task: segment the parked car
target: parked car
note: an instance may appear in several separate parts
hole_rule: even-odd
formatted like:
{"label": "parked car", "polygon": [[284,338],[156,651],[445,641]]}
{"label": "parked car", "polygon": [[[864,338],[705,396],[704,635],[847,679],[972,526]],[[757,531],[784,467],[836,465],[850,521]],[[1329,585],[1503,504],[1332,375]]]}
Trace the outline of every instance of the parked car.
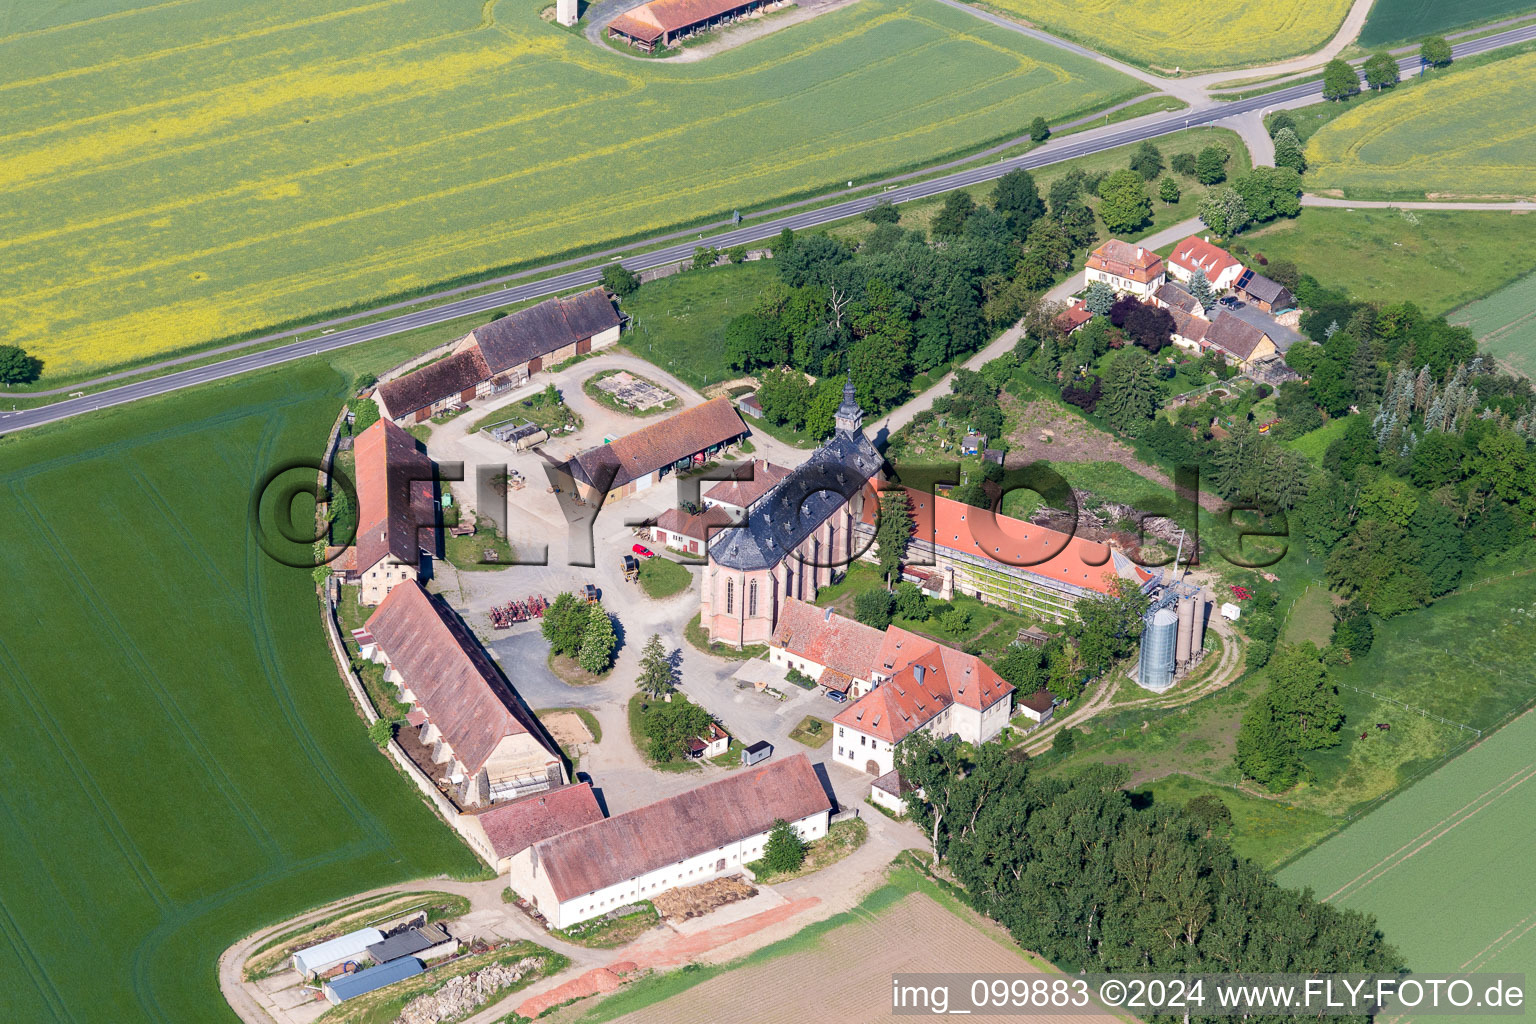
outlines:
{"label": "parked car", "polygon": [[846,694],[833,690],[827,690],[825,693],[826,697],[836,703],[846,703],[848,699]]}
{"label": "parked car", "polygon": [[1227,295],[1221,297],[1217,300],[1219,304],[1231,308],[1237,308],[1241,306],[1240,301],[1234,296]]}
{"label": "parked car", "polygon": [[654,557],[654,553],[646,547],[638,543],[632,546],[632,551],[639,556],[646,558]]}

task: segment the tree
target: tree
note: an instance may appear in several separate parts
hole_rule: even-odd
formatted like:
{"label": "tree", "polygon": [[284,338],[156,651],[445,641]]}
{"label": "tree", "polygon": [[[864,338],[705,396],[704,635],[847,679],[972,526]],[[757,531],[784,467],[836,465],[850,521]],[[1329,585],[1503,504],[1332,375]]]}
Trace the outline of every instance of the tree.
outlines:
{"label": "tree", "polygon": [[860,338],[849,352],[849,370],[856,387],[859,400],[865,409],[876,412],[891,408],[907,393],[911,375],[911,361],[905,345],[901,340],[885,333],[876,333]]}
{"label": "tree", "polygon": [[1358,75],[1354,68],[1342,59],[1335,58],[1325,65],[1323,81],[1323,95],[1325,99],[1334,101],[1348,98],[1360,92],[1360,83]]}
{"label": "tree", "polygon": [[1290,169],[1299,174],[1305,171],[1307,165],[1303,147],[1295,131],[1290,128],[1283,128],[1274,136],[1275,158],[1275,166]]}
{"label": "tree", "polygon": [[969,193],[962,190],[956,190],[948,193],[941,209],[930,222],[930,230],[935,238],[952,238],[961,234],[967,219],[976,211],[976,205]]}
{"label": "tree", "polygon": [[1047,122],[1043,116],[1035,116],[1032,121],[1029,130],[1032,141],[1038,143],[1046,141],[1049,138],[1051,131]]}
{"label": "tree", "polygon": [[1250,218],[1244,197],[1231,187],[1224,187],[1213,191],[1201,200],[1197,211],[1200,218],[1212,231],[1223,237],[1235,234],[1248,224]]}
{"label": "tree", "polygon": [[1014,686],[1019,694],[1025,696],[1035,693],[1044,686],[1046,676],[1042,649],[1033,646],[1015,642],[1009,645],[1002,656],[993,666],[998,675]]}
{"label": "tree", "polygon": [[553,653],[560,655],[574,655],[581,646],[591,608],[595,607],[569,592],[560,593],[546,610],[541,621],[541,632],[550,645]]}
{"label": "tree", "polygon": [[1202,148],[1196,159],[1196,178],[1202,184],[1210,185],[1220,183],[1226,179],[1226,165],[1230,157],[1229,151],[1220,146],[1213,145]]}
{"label": "tree", "polygon": [[1311,641],[1300,644],[1281,644],[1267,666],[1271,681],[1268,692],[1286,740],[1297,750],[1316,750],[1336,746],[1342,742],[1340,730],[1345,718],[1336,687],[1329,678],[1320,652]]}
{"label": "tree", "polygon": [[395,725],[393,721],[383,718],[379,718],[368,727],[368,735],[370,740],[381,749],[387,746],[394,736]]}
{"label": "tree", "polygon": [[1089,284],[1084,294],[1084,306],[1092,313],[1096,315],[1107,315],[1117,299],[1113,287],[1102,281],[1096,280]]}
{"label": "tree", "polygon": [[899,222],[901,215],[897,207],[887,199],[882,199],[864,213],[865,218],[875,224],[895,224]]}
{"label": "tree", "polygon": [[1243,198],[1250,222],[1264,223],[1279,217],[1296,217],[1300,211],[1301,181],[1298,173],[1290,168],[1260,166],[1234,180],[1231,187]]}
{"label": "tree", "polygon": [[1051,752],[1058,757],[1063,758],[1070,756],[1076,748],[1077,731],[1070,727],[1063,727],[1056,734],[1052,741]]}
{"label": "tree", "polygon": [[1294,133],[1297,126],[1294,117],[1289,111],[1282,110],[1270,115],[1266,120],[1266,126],[1269,134],[1273,140],[1280,131],[1289,129]]}
{"label": "tree", "polygon": [[1173,172],[1186,177],[1194,177],[1197,172],[1197,160],[1195,154],[1188,152],[1181,152],[1173,155],[1170,161],[1170,167]]}
{"label": "tree", "polygon": [[913,522],[910,500],[904,490],[887,490],[880,495],[879,518],[875,538],[881,572],[889,587],[891,578],[898,573],[912,536]]}
{"label": "tree", "polygon": [[1027,170],[1020,169],[1007,173],[998,179],[991,194],[991,202],[994,209],[1005,218],[1009,229],[1016,239],[1024,240],[1032,223],[1044,214],[1045,209],[1035,181]]}
{"label": "tree", "polygon": [[1161,396],[1155,376],[1151,358],[1140,348],[1128,348],[1120,351],[1106,371],[1104,379],[1104,392],[1098,407],[1106,416],[1111,427],[1123,434],[1134,436],[1138,434],[1160,405]]}
{"label": "tree", "polygon": [[1177,204],[1181,197],[1181,189],[1176,180],[1170,176],[1166,176],[1161,182],[1159,188],[1159,198],[1167,205]]}
{"label": "tree", "polygon": [[371,399],[352,399],[347,402],[347,406],[353,417],[351,432],[355,435],[360,434],[380,418],[380,412],[377,403]]}
{"label": "tree", "polygon": [[1444,67],[1450,65],[1454,59],[1451,46],[1444,37],[1433,36],[1425,39],[1421,45],[1420,52],[1421,60],[1432,67]]}
{"label": "tree", "polygon": [[941,614],[939,622],[942,629],[952,637],[958,638],[964,635],[969,628],[971,620],[971,614],[968,609],[961,607],[955,607],[947,610]]}
{"label": "tree", "polygon": [[1190,294],[1202,307],[1208,314],[1216,303],[1216,294],[1203,270],[1197,270],[1190,280],[1189,287]]}
{"label": "tree", "polygon": [[694,251],[691,263],[691,270],[701,270],[713,266],[720,256],[719,250],[713,247],[697,246]]}
{"label": "tree", "polygon": [[0,381],[8,385],[18,383],[30,383],[40,376],[43,364],[41,360],[30,355],[19,347],[11,345],[0,345]]}
{"label": "tree", "polygon": [[880,588],[874,588],[860,593],[855,597],[854,604],[855,618],[860,622],[875,629],[883,630],[889,626],[895,606],[896,598],[891,592]]}
{"label": "tree", "polygon": [[763,865],[769,874],[776,875],[792,872],[799,869],[804,861],[806,853],[806,845],[792,826],[783,819],[775,819],[766,842],[762,859]]}
{"label": "tree", "polygon": [[637,683],[641,692],[651,699],[658,699],[674,689],[672,665],[665,652],[660,634],[653,633],[644,646],[641,657],[641,674]]}
{"label": "tree", "polygon": [[577,657],[578,664],[586,671],[595,675],[605,673],[612,665],[614,649],[618,643],[611,618],[600,605],[593,605],[584,630],[581,644]]}
{"label": "tree", "polygon": [[1233,825],[1233,817],[1230,810],[1218,795],[1208,793],[1191,799],[1185,806],[1185,812],[1204,827],[1207,836],[1228,833]]}
{"label": "tree", "polygon": [[1128,167],[1139,174],[1145,181],[1149,182],[1157,178],[1165,166],[1162,154],[1156,145],[1149,140],[1144,140],[1133,151]]}
{"label": "tree", "polygon": [[1134,171],[1126,169],[1114,172],[1107,177],[1100,186],[1099,216],[1112,234],[1121,234],[1133,231],[1149,221],[1152,215],[1152,209],[1143,178]]}
{"label": "tree", "polygon": [[666,762],[680,759],[688,753],[690,740],[707,732],[712,720],[707,711],[680,694],[675,694],[671,701],[653,703],[643,707],[643,725],[649,758],[655,762]]}
{"label": "tree", "polygon": [[1379,90],[1395,86],[1399,80],[1399,71],[1397,61],[1384,50],[1374,54],[1366,60],[1363,66],[1367,85],[1374,89]]}
{"label": "tree", "polygon": [[901,618],[917,621],[926,620],[929,616],[928,602],[920,587],[915,582],[903,581],[897,585],[895,592],[897,613]]}
{"label": "tree", "polygon": [[618,263],[611,263],[604,267],[602,274],[602,283],[607,290],[622,298],[631,295],[640,287],[640,281],[637,275]]}

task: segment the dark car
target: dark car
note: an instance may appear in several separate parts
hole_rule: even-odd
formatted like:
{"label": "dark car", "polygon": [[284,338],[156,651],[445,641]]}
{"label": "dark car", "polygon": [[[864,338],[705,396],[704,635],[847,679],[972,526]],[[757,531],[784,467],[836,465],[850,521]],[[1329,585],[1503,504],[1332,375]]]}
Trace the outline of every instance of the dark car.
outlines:
{"label": "dark car", "polygon": [[833,690],[827,690],[825,694],[827,698],[837,703],[845,703],[848,699],[846,694]]}

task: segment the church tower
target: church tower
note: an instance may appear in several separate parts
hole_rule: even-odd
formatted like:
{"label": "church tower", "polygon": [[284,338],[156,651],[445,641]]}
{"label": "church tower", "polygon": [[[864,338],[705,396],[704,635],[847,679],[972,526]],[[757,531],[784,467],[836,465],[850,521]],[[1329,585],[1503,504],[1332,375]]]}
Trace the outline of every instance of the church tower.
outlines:
{"label": "church tower", "polygon": [[862,431],[863,412],[857,401],[855,389],[850,374],[847,379],[843,391],[843,400],[835,414],[835,428],[838,433],[843,434],[856,435]]}

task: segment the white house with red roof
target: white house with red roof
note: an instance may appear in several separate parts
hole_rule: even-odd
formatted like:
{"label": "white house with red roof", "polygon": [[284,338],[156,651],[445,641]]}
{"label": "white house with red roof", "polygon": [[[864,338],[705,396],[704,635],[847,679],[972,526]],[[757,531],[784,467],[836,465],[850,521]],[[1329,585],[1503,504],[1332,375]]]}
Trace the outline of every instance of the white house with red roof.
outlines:
{"label": "white house with red roof", "polygon": [[1085,286],[1099,280],[1121,294],[1132,294],[1144,298],[1150,295],[1165,282],[1167,274],[1163,259],[1155,251],[1118,239],[1109,239],[1091,252],[1085,261]]}
{"label": "white house with red roof", "polygon": [[836,716],[832,743],[834,762],[879,777],[895,769],[895,748],[911,734],[926,729],[938,737],[954,736],[977,745],[995,738],[1011,718],[1013,687],[977,657],[930,641],[907,645],[906,664]]}
{"label": "white house with red roof", "polygon": [[1196,236],[1190,236],[1175,245],[1167,261],[1167,273],[1178,281],[1187,284],[1193,280],[1196,274],[1202,272],[1213,289],[1219,293],[1231,289],[1245,269],[1244,265],[1224,249]]}

